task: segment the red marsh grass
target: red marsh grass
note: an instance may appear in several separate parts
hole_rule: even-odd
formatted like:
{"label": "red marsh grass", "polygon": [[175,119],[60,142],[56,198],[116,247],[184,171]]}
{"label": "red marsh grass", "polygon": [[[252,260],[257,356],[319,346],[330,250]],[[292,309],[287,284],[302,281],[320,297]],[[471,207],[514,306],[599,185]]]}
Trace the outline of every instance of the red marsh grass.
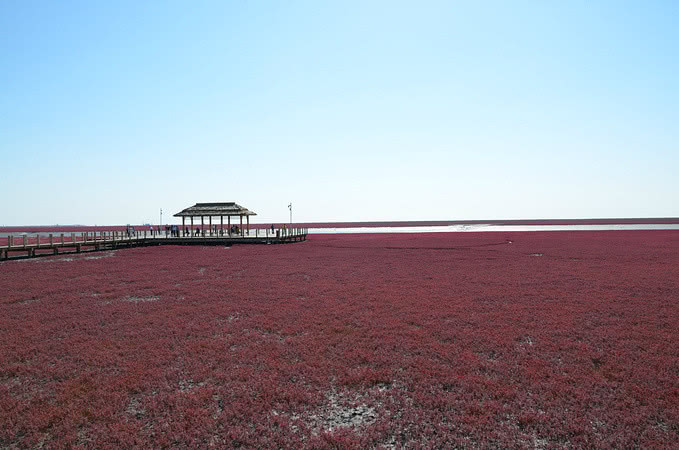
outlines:
{"label": "red marsh grass", "polygon": [[609,232],[462,233],[311,236],[307,242],[289,245],[214,247],[154,247],[3,262],[0,269],[0,447],[305,447],[309,448],[430,447],[673,447],[679,439],[679,231],[613,231]]}

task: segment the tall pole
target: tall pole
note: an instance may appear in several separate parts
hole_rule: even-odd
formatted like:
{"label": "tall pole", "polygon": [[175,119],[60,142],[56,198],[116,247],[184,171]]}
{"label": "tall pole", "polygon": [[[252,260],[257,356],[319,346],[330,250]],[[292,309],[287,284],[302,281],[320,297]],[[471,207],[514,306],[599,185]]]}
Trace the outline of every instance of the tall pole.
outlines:
{"label": "tall pole", "polygon": [[160,222],[159,226],[162,227],[162,208],[160,208]]}
{"label": "tall pole", "polygon": [[292,225],[292,203],[289,203],[288,207],[290,211],[290,225]]}

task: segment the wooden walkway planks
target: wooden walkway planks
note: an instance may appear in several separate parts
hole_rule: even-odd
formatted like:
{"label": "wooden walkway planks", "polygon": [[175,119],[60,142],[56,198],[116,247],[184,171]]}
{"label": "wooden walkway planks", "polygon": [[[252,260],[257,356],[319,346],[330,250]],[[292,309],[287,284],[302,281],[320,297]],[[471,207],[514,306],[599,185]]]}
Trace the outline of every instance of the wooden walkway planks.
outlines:
{"label": "wooden walkway planks", "polygon": [[90,251],[109,250],[128,247],[160,245],[224,245],[229,246],[235,244],[281,244],[299,242],[306,240],[308,229],[304,228],[278,229],[275,233],[268,230],[256,230],[254,234],[244,235],[231,235],[227,233],[213,232],[204,232],[198,235],[182,236],[173,236],[160,232],[153,233],[145,231],[138,231],[129,236],[123,232],[88,232],[78,235],[73,233],[69,236],[62,234],[58,236],[50,235],[42,237],[38,235],[34,236],[22,235],[17,242],[17,236],[8,236],[8,245],[0,247],[0,260],[24,258]]}

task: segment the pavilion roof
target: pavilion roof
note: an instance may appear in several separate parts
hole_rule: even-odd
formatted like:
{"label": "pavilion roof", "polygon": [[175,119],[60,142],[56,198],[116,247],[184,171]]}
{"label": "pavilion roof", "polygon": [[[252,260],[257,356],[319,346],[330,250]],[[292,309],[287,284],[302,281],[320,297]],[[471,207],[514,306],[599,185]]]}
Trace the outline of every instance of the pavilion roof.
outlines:
{"label": "pavilion roof", "polygon": [[221,203],[197,203],[193,206],[187,208],[178,213],[174,214],[175,217],[190,216],[246,216],[255,215],[257,214],[233,202],[223,202]]}

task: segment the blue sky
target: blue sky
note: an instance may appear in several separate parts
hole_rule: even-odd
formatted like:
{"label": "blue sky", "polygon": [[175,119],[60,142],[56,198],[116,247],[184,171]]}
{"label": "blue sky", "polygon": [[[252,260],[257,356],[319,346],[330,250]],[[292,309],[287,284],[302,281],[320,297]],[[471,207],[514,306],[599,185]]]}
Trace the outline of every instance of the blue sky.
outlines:
{"label": "blue sky", "polygon": [[235,201],[259,213],[257,222],[287,221],[289,202],[293,202],[295,221],[419,220],[526,218],[679,217],[679,2],[399,2],[237,1],[205,2],[72,2],[0,1],[0,192],[4,196],[0,225],[72,223],[113,224],[157,221],[160,207],[166,221],[170,214],[201,201]]}

